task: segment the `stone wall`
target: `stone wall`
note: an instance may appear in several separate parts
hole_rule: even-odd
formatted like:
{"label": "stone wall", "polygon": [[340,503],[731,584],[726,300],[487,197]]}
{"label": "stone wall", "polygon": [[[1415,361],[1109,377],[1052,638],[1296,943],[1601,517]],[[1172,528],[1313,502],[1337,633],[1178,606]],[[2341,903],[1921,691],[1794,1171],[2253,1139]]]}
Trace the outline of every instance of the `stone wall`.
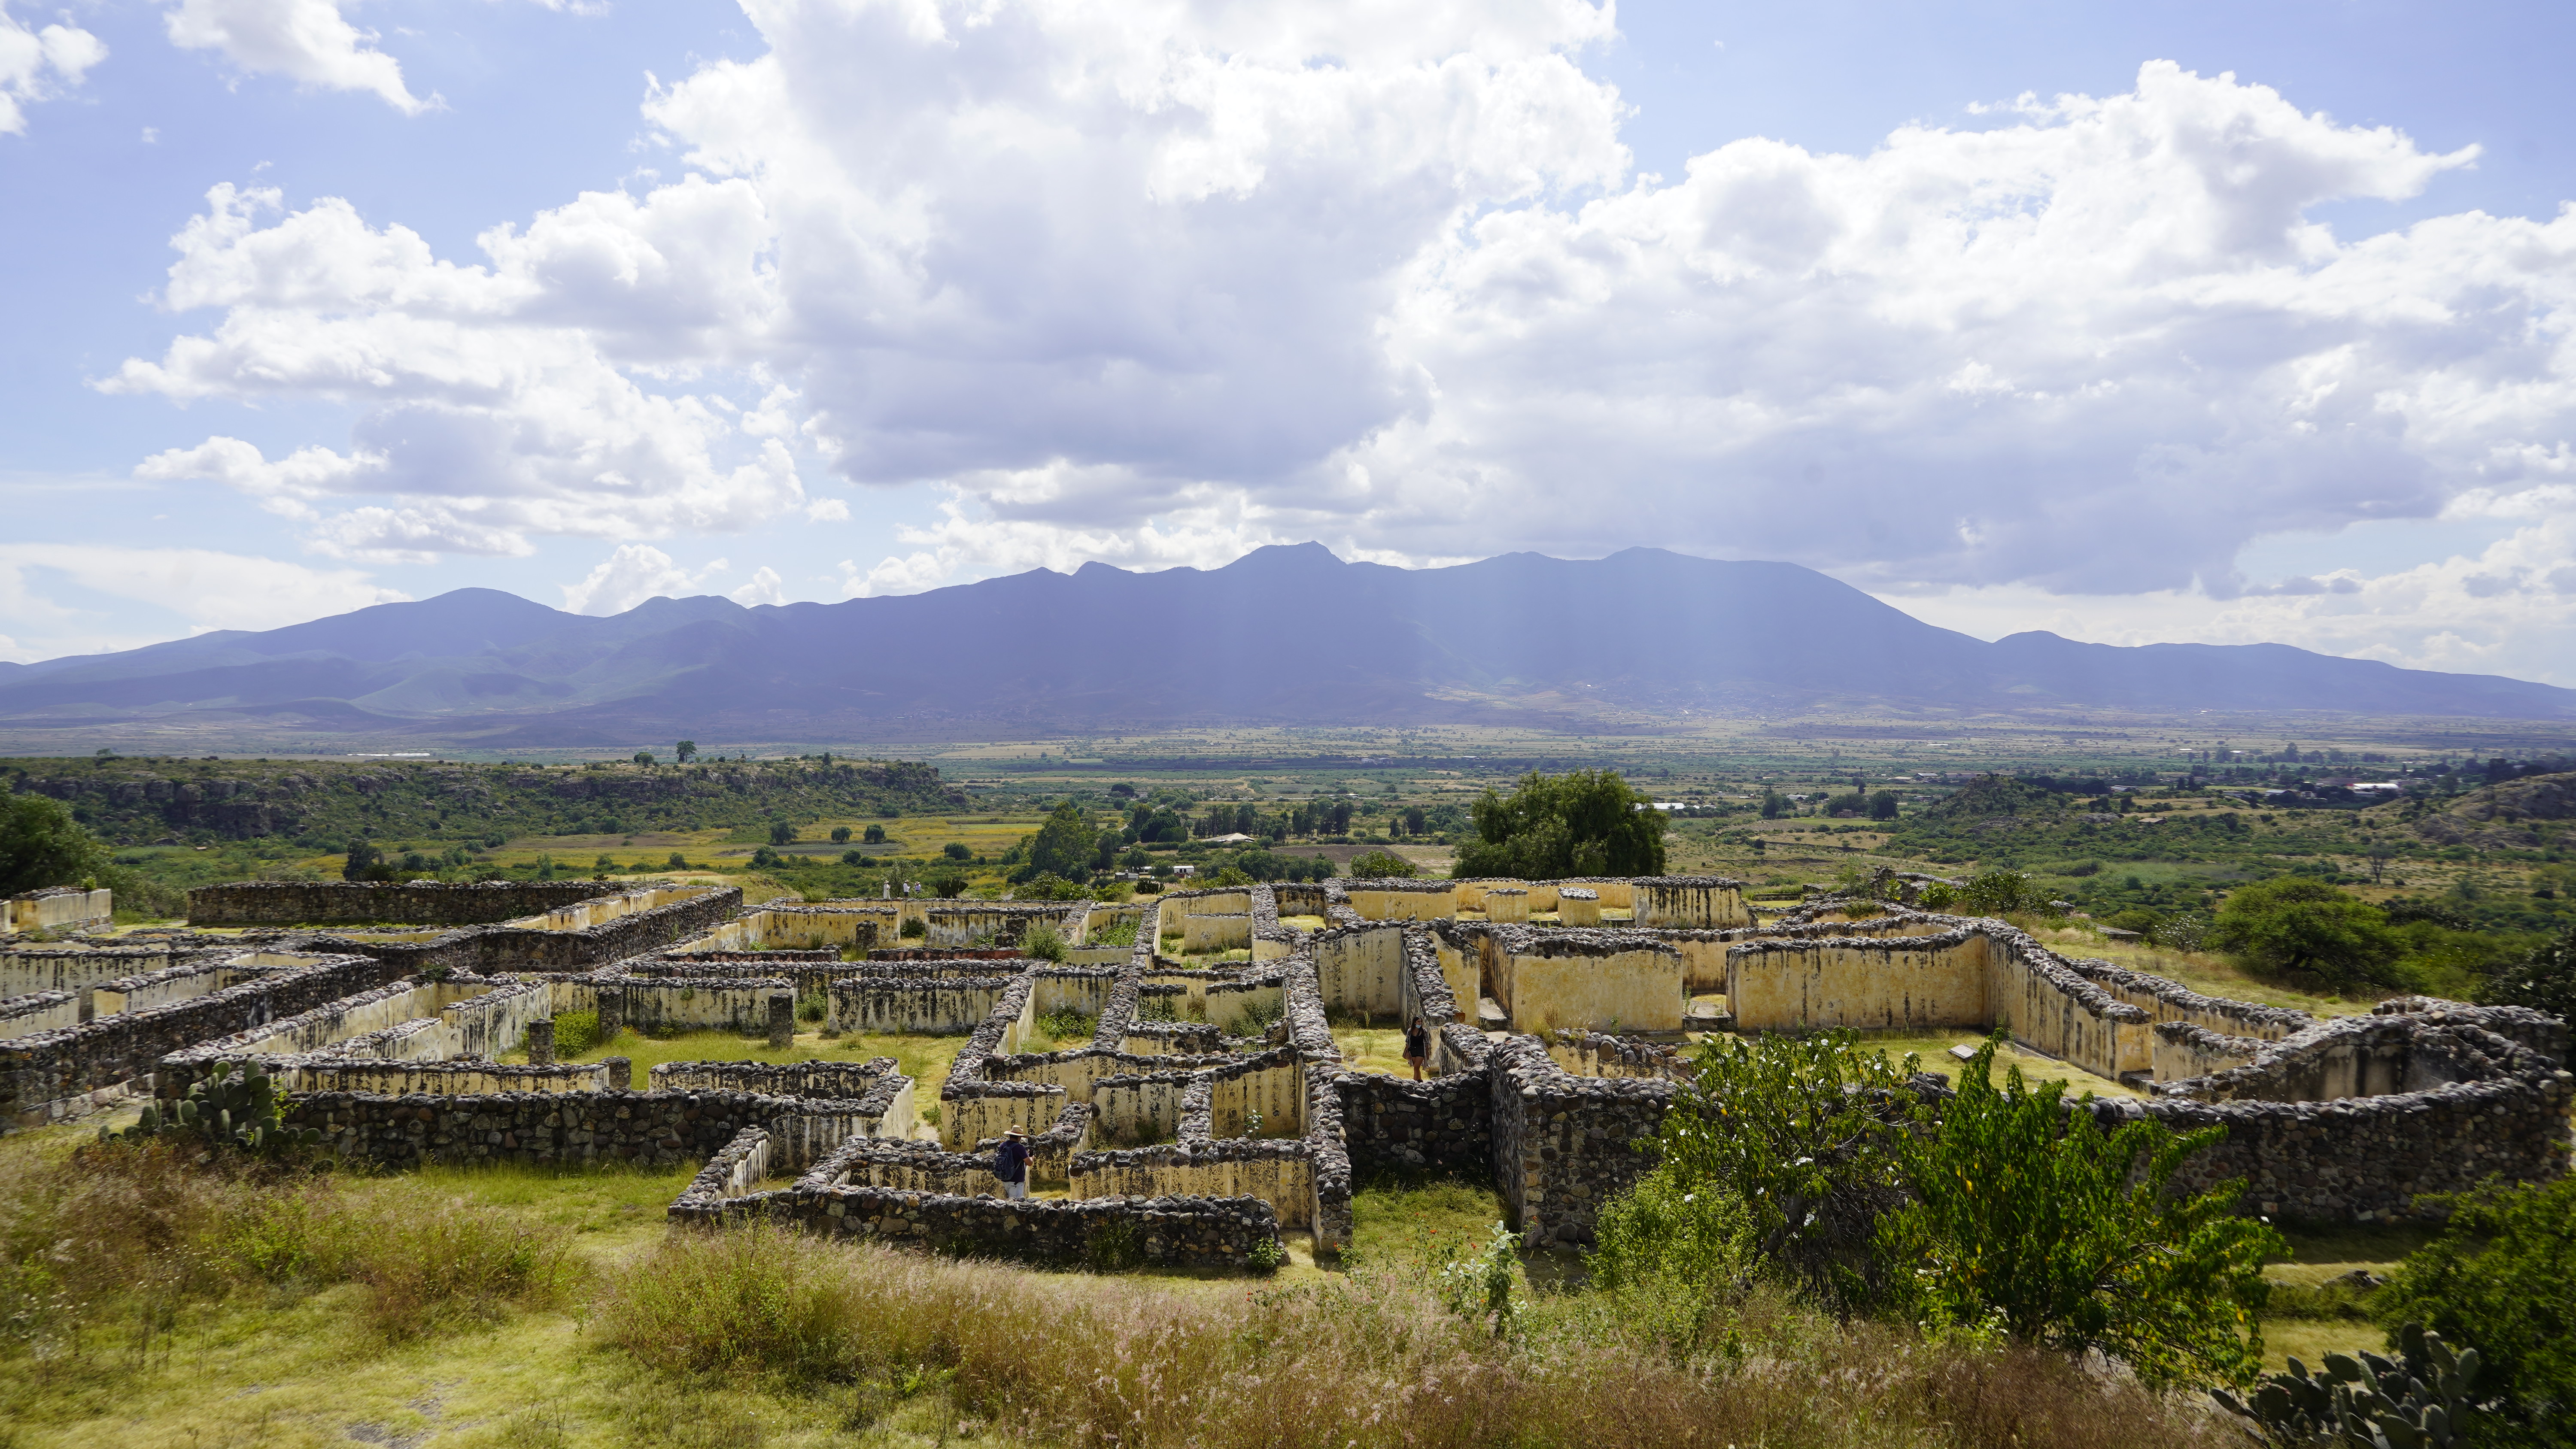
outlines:
{"label": "stone wall", "polygon": [[1071,1161],[1071,1195],[1075,1200],[1141,1196],[1252,1197],[1272,1206],[1279,1226],[1308,1227],[1315,1197],[1311,1150],[1305,1141],[1230,1139],[1076,1154]]}
{"label": "stone wall", "polygon": [[85,930],[113,925],[113,891],[106,889],[87,889],[66,886],[47,888],[18,895],[0,902],[0,932],[24,934]]}
{"label": "stone wall", "polygon": [[326,1148],[344,1161],[402,1169],[430,1164],[626,1162],[651,1168],[701,1163],[727,1145],[742,1128],[811,1112],[813,1103],[735,1092],[610,1091],[591,1094],[517,1093],[471,1096],[315,1092],[291,1096],[283,1114],[288,1124],[322,1129]]}
{"label": "stone wall", "polygon": [[1382,1074],[1344,1071],[1333,1079],[1340,1103],[1343,1133],[1352,1169],[1362,1182],[1384,1175],[1407,1175],[1425,1172],[1480,1176],[1493,1170],[1491,1089],[1481,1073],[1445,1076],[1419,1083]]}
{"label": "stone wall", "polygon": [[155,1008],[120,1013],[82,1024],[0,1042],[0,1124],[30,1125],[85,1108],[77,1100],[101,1088],[122,1085],[152,1074],[162,1058],[171,1053],[382,987],[395,978],[387,964],[364,957],[318,958],[303,968],[263,972],[256,980]]}
{"label": "stone wall", "polygon": [[1577,1246],[1592,1242],[1599,1209],[1655,1164],[1654,1154],[1634,1144],[1654,1135],[1678,1088],[1672,1081],[1573,1077],[1555,1064],[1536,1037],[1515,1036],[1493,1046],[1486,1069],[1492,1104],[1493,1163],[1498,1187],[1513,1210],[1524,1245],[1533,1249]]}
{"label": "stone wall", "polygon": [[254,881],[195,887],[188,892],[188,920],[194,926],[268,926],[369,924],[478,925],[510,921],[623,890],[619,884],[589,881],[449,883],[303,882]]}
{"label": "stone wall", "polygon": [[1256,1245],[1277,1243],[1278,1225],[1271,1205],[1257,1198],[1160,1198],[1075,1201],[1036,1200],[1008,1201],[854,1186],[817,1189],[798,1188],[737,1198],[689,1215],[697,1220],[786,1222],[809,1230],[962,1256],[1023,1261],[1052,1266],[1121,1266],[1130,1261],[1165,1268],[1240,1268],[1251,1264]]}
{"label": "stone wall", "polygon": [[76,1026],[82,1020],[82,1001],[75,993],[60,991],[27,993],[0,1001],[0,1040]]}

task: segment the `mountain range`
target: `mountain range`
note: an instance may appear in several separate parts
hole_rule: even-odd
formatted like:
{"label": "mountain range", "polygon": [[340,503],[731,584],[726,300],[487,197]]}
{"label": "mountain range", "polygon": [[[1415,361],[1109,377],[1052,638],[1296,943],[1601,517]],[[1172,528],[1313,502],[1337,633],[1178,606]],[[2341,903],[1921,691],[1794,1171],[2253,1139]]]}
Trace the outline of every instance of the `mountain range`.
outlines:
{"label": "mountain range", "polygon": [[2576,691],[2501,677],[2410,670],[2276,645],[2095,646],[2036,631],[1990,643],[1927,624],[1829,576],[1787,563],[1711,561],[1644,547],[1585,562],[1521,553],[1425,571],[1343,561],[1318,544],[1261,548],[1222,568],[1133,573],[1093,562],[1067,575],[1043,569],[909,596],[747,608],[720,597],[656,598],[609,618],[566,613],[497,590],[465,589],[260,632],[224,631],[123,652],[0,667],[0,729],[135,725],[428,741],[485,747],[622,745],[691,736],[708,741],[966,737],[1244,725],[1561,722],[1594,716],[1788,715],[1823,706],[2013,712],[2079,705],[2151,712],[2300,711],[2547,720],[2576,719]]}

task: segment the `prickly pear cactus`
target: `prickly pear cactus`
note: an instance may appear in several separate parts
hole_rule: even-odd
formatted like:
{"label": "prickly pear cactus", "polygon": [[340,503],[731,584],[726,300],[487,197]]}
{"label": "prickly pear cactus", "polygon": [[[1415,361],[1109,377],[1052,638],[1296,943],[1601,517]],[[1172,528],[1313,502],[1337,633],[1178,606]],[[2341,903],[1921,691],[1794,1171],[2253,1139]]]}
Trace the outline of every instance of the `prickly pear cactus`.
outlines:
{"label": "prickly pear cactus", "polygon": [[289,1127],[282,1122],[277,1111],[283,1095],[256,1061],[238,1065],[219,1060],[165,1119],[156,1106],[146,1105],[140,1122],[120,1134],[101,1130],[101,1140],[141,1140],[160,1136],[193,1139],[210,1147],[271,1154],[318,1145],[322,1135],[317,1129]]}
{"label": "prickly pear cactus", "polygon": [[2465,1442],[2464,1433],[2485,1407],[2473,1394],[2480,1360],[2476,1350],[2456,1351],[2418,1324],[2408,1324],[2399,1332],[2399,1360],[2365,1352],[2357,1358],[2338,1353],[2325,1356],[2322,1375],[2312,1375],[2296,1357],[2289,1360],[2287,1372],[2268,1376],[2253,1392],[2250,1403],[2223,1389],[2213,1394],[2224,1408],[2257,1424],[2268,1441],[2285,1449],[2447,1449]]}

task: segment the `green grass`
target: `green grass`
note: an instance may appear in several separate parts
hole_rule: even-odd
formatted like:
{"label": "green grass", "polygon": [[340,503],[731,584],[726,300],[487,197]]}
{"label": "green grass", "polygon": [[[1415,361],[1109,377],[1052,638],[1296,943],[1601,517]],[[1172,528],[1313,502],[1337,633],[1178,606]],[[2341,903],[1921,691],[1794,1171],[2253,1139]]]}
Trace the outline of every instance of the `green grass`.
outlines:
{"label": "green grass", "polygon": [[1411,1077],[1411,1068],[1403,1056],[1403,1031],[1399,1028],[1370,1028],[1335,1026],[1331,1029],[1335,1046],[1342,1053],[1344,1064],[1353,1070]]}

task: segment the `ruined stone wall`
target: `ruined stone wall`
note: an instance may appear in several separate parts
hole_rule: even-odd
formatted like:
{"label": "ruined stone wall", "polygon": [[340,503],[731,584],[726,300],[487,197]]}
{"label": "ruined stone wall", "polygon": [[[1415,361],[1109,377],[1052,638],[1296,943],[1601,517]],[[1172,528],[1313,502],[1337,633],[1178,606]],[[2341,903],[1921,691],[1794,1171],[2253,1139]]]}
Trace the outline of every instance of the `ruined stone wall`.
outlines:
{"label": "ruined stone wall", "polygon": [[608,1009],[626,1026],[640,1031],[709,1029],[756,1033],[767,1031],[774,997],[792,997],[792,987],[785,977],[708,977],[704,978],[629,978],[618,984],[603,984],[599,990],[614,994],[617,1003]]}
{"label": "ruined stone wall", "polygon": [[446,925],[492,924],[541,913],[621,891],[619,884],[588,881],[448,883],[304,882],[251,881],[196,887],[188,892],[188,920],[194,926],[348,925],[383,923]]}
{"label": "ruined stone wall", "polygon": [[1335,1077],[1346,1144],[1353,1170],[1363,1182],[1379,1176],[1429,1172],[1481,1176],[1493,1170],[1491,1090],[1482,1072],[1444,1076],[1420,1083],[1381,1074],[1346,1071]]}
{"label": "ruined stone wall", "polygon": [[74,992],[47,991],[20,995],[0,1001],[0,1040],[77,1026],[82,1018],[82,1001]]}
{"label": "ruined stone wall", "polygon": [[104,982],[88,990],[83,1018],[147,1009],[207,994],[252,978],[258,970],[231,963],[219,958],[188,962],[163,969]]}
{"label": "ruined stone wall", "polygon": [[1145,1265],[1167,1268],[1239,1268],[1250,1262],[1256,1244],[1277,1242],[1278,1224],[1269,1204],[1256,1198],[1157,1198],[1140,1201],[999,1200],[860,1187],[793,1189],[730,1200],[705,1217],[727,1222],[758,1220],[786,1223],[812,1231],[953,1255],[1018,1260],[1050,1266],[1120,1266],[1121,1244]]}
{"label": "ruined stone wall", "polygon": [[0,931],[15,934],[85,930],[109,927],[113,924],[113,890],[85,889],[65,886],[35,890],[0,901]]}
{"label": "ruined stone wall", "polygon": [[1406,930],[1401,925],[1389,924],[1328,930],[1316,934],[1310,947],[1319,989],[1327,1011],[1365,1014],[1377,1018],[1402,1012]]}
{"label": "ruined stone wall", "polygon": [[0,1041],[0,1123],[28,1125],[87,1108],[74,1098],[152,1074],[160,1060],[171,1052],[325,1006],[339,999],[380,988],[395,978],[384,963],[363,957],[318,958],[304,968],[263,972],[258,979],[156,1008],[120,1013],[86,1023]]}
{"label": "ruined stone wall", "polygon": [[898,978],[863,976],[835,980],[829,990],[828,1023],[836,1031],[951,1035],[972,1033],[1016,987],[1025,996],[1028,987],[1014,977],[936,978]]}
{"label": "ruined stone wall", "polygon": [[1743,881],[1716,877],[1643,877],[1632,883],[1632,907],[1636,927],[1691,930],[1734,927],[1751,924],[1752,918],[1742,898]]}
{"label": "ruined stone wall", "polygon": [[1633,1143],[1653,1136],[1678,1087],[1672,1081],[1576,1077],[1558,1068],[1535,1037],[1515,1036],[1494,1045],[1486,1065],[1492,1108],[1493,1165],[1498,1186],[1513,1210],[1524,1245],[1536,1249],[1590,1244],[1601,1207],[1654,1165],[1655,1157]]}
{"label": "ruined stone wall", "polygon": [[647,1167],[696,1165],[720,1151],[742,1128],[809,1111],[810,1103],[743,1093],[707,1092],[611,1091],[594,1094],[512,1093],[487,1096],[407,1095],[319,1092],[291,1097],[282,1115],[289,1124],[322,1129],[326,1148],[344,1161],[404,1169],[430,1164],[625,1162]]}

